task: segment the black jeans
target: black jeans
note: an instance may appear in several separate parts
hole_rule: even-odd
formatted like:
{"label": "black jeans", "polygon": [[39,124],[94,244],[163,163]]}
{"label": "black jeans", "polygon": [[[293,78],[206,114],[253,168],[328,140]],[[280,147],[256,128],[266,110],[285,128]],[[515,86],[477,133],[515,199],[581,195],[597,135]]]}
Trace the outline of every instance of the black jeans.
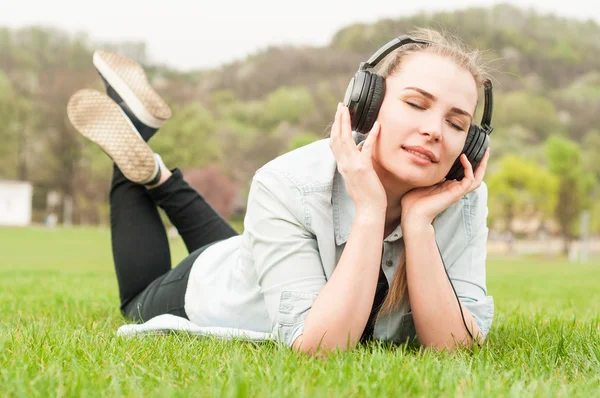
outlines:
{"label": "black jeans", "polygon": [[[218,241],[237,235],[236,231],[207,203],[201,195],[186,183],[179,169],[174,169],[172,175],[165,183],[151,190],[127,180],[115,165],[110,193],[110,211],[112,250],[120,294],[121,310],[126,317],[137,322],[144,322],[155,316],[169,313],[187,318],[184,308],[184,298],[190,271],[194,261],[205,248]],[[168,238],[158,211],[157,206],[163,209],[181,236],[190,254],[176,267],[172,269]]]}

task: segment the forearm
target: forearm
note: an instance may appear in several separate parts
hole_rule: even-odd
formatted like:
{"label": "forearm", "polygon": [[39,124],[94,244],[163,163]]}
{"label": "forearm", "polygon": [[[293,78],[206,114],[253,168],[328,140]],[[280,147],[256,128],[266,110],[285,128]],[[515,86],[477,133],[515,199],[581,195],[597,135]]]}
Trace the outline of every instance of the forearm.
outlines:
{"label": "forearm", "polygon": [[421,344],[442,349],[446,347],[451,350],[458,344],[472,346],[472,340],[463,323],[459,307],[461,305],[465,321],[473,336],[480,341],[484,340],[474,319],[467,308],[458,303],[446,274],[435,240],[434,230],[432,224],[413,224],[403,229],[405,242],[407,275],[408,288],[413,318],[418,338]]}
{"label": "forearm", "polygon": [[315,352],[317,347],[323,350],[327,351],[337,348],[344,350],[355,345],[361,337],[367,322],[373,303],[381,259],[384,228],[385,211],[380,212],[357,213],[356,217],[342,255],[331,277],[320,292],[309,312],[304,325],[304,332],[294,343],[293,347],[306,352]]}

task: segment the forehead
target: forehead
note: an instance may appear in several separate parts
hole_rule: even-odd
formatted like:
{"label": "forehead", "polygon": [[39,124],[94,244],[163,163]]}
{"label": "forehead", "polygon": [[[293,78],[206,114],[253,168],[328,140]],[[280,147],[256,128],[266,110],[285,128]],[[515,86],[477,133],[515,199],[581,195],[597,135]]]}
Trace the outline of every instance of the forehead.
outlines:
{"label": "forehead", "polygon": [[458,107],[470,112],[474,110],[477,102],[477,87],[474,79],[470,72],[458,66],[455,62],[448,58],[433,54],[422,52],[409,55],[403,59],[399,69],[393,75],[386,78],[386,88],[391,91],[400,91],[407,87],[416,87],[424,90],[436,96],[438,100],[452,107]]}

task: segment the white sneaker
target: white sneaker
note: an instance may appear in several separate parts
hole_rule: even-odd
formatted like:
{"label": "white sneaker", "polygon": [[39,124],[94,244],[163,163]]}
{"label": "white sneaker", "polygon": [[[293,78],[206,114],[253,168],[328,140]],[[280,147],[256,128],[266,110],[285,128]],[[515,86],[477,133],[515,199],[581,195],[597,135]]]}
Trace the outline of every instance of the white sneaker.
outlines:
{"label": "white sneaker", "polygon": [[137,63],[129,58],[108,51],[98,50],[93,53],[93,64],[106,84],[108,96],[120,105],[123,101],[139,121],[151,128],[157,129],[172,116],[171,109],[149,83],[142,67]]}
{"label": "white sneaker", "polygon": [[95,143],[112,159],[128,180],[141,184],[153,184],[158,178],[160,169],[153,152],[138,132],[122,109],[107,95],[95,90],[85,89],[77,92],[70,98],[67,108],[68,117],[75,129],[86,138]]}

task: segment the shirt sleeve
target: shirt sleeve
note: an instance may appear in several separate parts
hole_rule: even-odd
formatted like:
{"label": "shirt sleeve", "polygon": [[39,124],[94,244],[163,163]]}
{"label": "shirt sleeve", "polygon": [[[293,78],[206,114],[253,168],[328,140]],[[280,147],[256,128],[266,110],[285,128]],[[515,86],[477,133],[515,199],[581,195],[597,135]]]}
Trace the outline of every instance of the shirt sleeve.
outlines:
{"label": "shirt sleeve", "polygon": [[316,237],[306,227],[307,215],[304,206],[304,199],[299,188],[281,172],[269,169],[261,169],[255,174],[250,190],[244,228],[249,237],[249,248],[257,274],[260,288],[265,300],[271,322],[273,336],[279,341],[291,346],[297,337],[303,334],[303,325],[309,311],[320,290],[325,286],[326,279],[318,248]]}
{"label": "shirt sleeve", "polygon": [[487,239],[488,235],[487,218],[488,211],[487,204],[487,186],[483,183],[479,188],[470,194],[464,209],[468,222],[470,233],[470,238],[466,247],[452,264],[447,269],[451,281],[462,304],[470,311],[483,335],[487,336],[492,323],[494,312],[494,304],[493,297],[487,295],[486,280],[486,273]]}

